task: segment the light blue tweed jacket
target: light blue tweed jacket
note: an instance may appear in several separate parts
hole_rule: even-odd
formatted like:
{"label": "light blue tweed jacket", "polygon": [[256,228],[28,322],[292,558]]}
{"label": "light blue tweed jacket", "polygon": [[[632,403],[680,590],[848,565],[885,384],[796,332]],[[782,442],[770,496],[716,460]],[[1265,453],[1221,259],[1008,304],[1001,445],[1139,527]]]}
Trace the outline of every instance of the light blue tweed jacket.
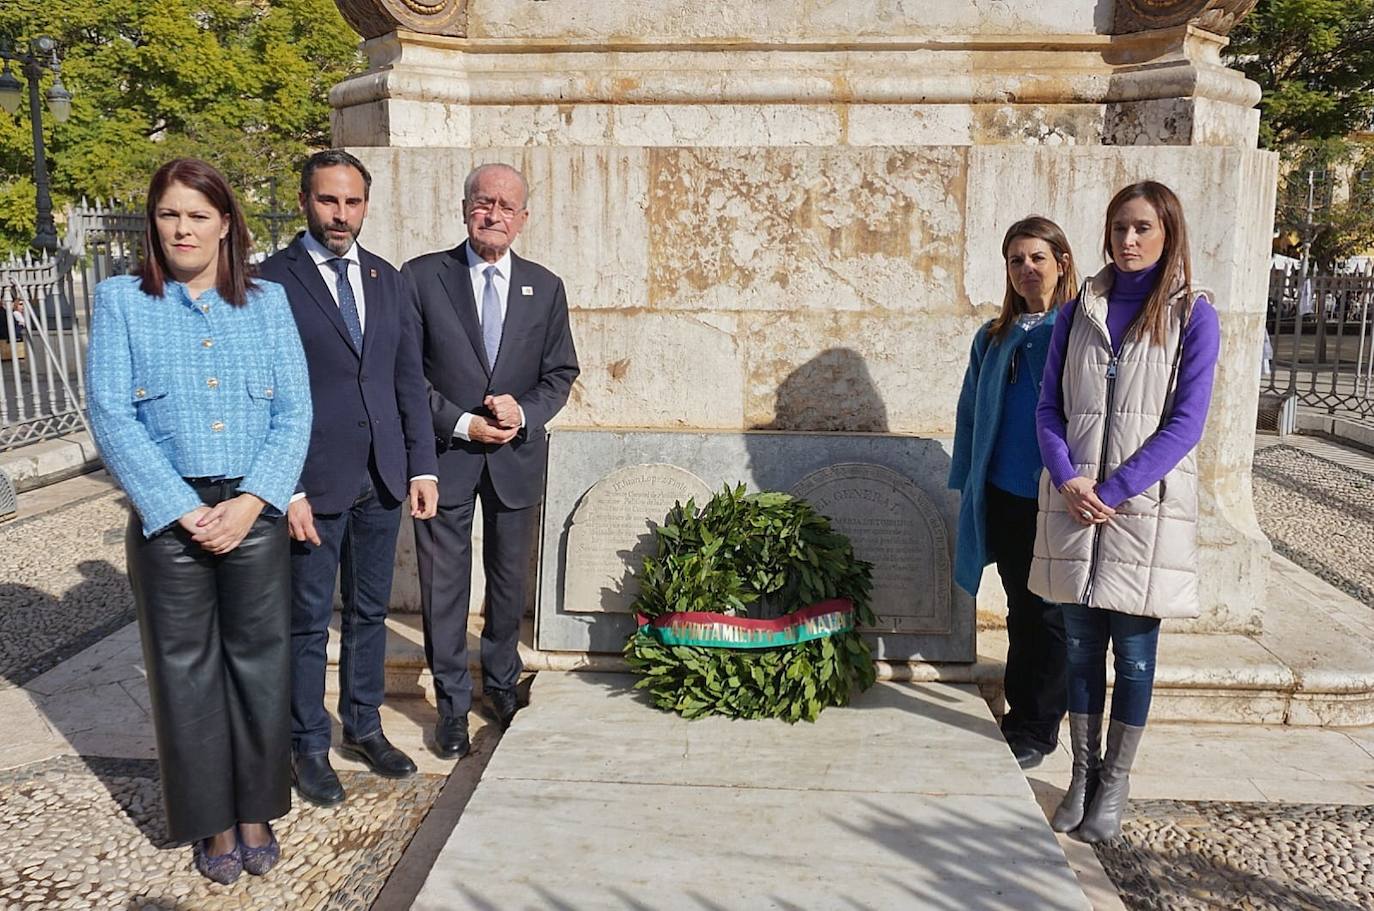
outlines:
{"label": "light blue tweed jacket", "polygon": [[120,276],[103,281],[96,288],[88,354],[88,398],[92,431],[108,470],[128,495],[149,538],[177,521],[179,517],[203,504],[183,478],[243,478],[239,489],[267,501],[266,514],[284,514],[301,471],[310,438],[312,414],[305,356],[284,290],[277,284],[258,280],[244,307],[230,306],[212,288],[193,301],[184,285],[168,281],[163,298],[143,294],[136,276]]}

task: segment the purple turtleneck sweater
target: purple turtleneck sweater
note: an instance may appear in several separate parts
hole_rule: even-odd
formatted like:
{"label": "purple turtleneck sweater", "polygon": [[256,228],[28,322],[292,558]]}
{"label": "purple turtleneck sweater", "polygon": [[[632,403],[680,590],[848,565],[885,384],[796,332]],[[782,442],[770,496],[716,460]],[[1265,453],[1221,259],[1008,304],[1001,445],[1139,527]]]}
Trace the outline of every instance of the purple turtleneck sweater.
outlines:
{"label": "purple turtleneck sweater", "polygon": [[[1209,405],[1219,347],[1219,323],[1215,309],[1205,297],[1197,300],[1185,332],[1173,408],[1161,428],[1097,487],[1098,498],[1113,509],[1157,483],[1196,446],[1201,437]],[[1060,383],[1069,334],[1080,301],[1075,300],[1065,306],[1055,325],[1047,357],[1040,398],[1036,412],[1037,436],[1042,457],[1056,488],[1077,475],[1068,446]],[[1155,285],[1159,264],[1138,272],[1124,272],[1113,266],[1113,284],[1109,294],[1106,321],[1114,354],[1119,352],[1128,331]]]}

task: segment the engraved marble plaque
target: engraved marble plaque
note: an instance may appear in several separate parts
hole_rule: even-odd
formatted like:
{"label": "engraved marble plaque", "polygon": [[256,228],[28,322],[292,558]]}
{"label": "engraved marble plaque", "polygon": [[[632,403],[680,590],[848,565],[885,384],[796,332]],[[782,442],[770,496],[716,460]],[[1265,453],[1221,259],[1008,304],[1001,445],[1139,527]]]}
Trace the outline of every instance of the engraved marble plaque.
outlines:
{"label": "engraved marble plaque", "polygon": [[822,514],[830,518],[833,526],[851,539],[857,556],[874,564],[872,605],[878,624],[865,630],[882,633],[945,633],[951,631],[950,558],[946,528],[935,502],[909,479],[885,466],[859,463],[842,463],[815,471],[794,485],[790,493],[807,500]]}
{"label": "engraved marble plaque", "polygon": [[573,513],[567,537],[564,601],[566,611],[586,613],[629,613],[639,590],[636,578],[644,557],[656,553],[657,541],[653,531],[675,503],[694,498],[699,506],[712,496],[709,486],[690,471],[669,464],[639,464],[624,467],[598,481],[584,494]]}

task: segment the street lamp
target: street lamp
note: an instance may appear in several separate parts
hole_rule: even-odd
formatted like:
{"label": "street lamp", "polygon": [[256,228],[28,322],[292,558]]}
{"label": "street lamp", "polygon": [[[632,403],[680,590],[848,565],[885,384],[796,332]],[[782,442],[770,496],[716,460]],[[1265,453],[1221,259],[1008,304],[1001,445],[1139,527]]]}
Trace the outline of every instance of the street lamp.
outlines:
{"label": "street lamp", "polygon": [[58,243],[43,142],[39,90],[40,78],[44,69],[52,70],[54,80],[45,95],[48,109],[58,123],[66,122],[71,112],[71,95],[62,84],[55,40],[46,37],[32,39],[28,52],[17,51],[9,40],[0,40],[0,57],[5,61],[0,77],[0,108],[12,115],[18,111],[23,97],[22,84],[11,72],[11,62],[17,63],[28,84],[29,109],[35,154],[34,165],[37,211],[37,231],[31,246],[51,253],[58,248]]}

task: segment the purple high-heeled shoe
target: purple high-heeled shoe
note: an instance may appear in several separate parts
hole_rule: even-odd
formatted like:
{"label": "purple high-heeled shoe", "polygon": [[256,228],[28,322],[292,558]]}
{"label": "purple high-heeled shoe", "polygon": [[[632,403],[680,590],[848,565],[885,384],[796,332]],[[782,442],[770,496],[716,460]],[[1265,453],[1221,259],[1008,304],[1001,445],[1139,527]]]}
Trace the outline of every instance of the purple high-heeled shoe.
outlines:
{"label": "purple high-heeled shoe", "polygon": [[237,844],[234,849],[224,854],[212,856],[208,854],[208,839],[196,841],[193,846],[194,867],[206,878],[222,885],[230,885],[238,879],[244,868],[243,860],[240,855],[240,848]]}
{"label": "purple high-heeled shoe", "polygon": [[260,876],[265,874],[280,860],[280,846],[270,825],[266,823],[270,838],[269,843],[260,847],[252,847],[243,842],[241,830],[239,836],[239,849],[242,860],[242,868],[251,875]]}

